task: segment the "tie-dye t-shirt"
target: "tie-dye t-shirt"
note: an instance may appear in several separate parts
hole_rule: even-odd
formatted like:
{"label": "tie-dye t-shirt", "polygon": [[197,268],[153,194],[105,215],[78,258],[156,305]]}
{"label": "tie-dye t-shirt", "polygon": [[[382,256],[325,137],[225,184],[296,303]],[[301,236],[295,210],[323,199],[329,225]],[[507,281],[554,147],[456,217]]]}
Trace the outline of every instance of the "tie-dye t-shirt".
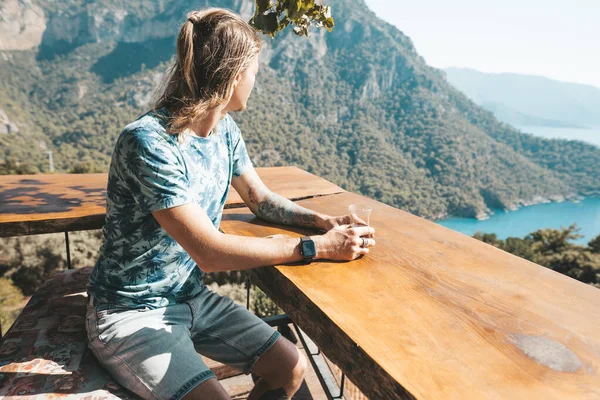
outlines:
{"label": "tie-dye t-shirt", "polygon": [[186,300],[196,295],[203,287],[203,273],[188,254],[158,223],[151,212],[194,202],[199,204],[218,229],[232,176],[239,176],[247,169],[252,167],[238,126],[229,115],[220,121],[213,133],[205,138],[188,135],[182,143],[166,132],[166,110],[161,109],[146,114],[127,126],[119,136],[113,153],[108,177],[106,218],[103,230],[104,239],[99,258],[90,277],[89,291],[99,303],[107,303],[134,308],[159,307]]}

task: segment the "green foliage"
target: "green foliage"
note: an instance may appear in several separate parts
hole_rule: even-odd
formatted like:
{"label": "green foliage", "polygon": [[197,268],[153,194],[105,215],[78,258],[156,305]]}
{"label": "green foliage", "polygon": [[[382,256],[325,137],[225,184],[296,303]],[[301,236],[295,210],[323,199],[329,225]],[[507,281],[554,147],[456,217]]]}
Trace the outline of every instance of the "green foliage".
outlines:
{"label": "green foliage", "polygon": [[[29,295],[36,291],[42,283],[55,273],[67,269],[65,239],[64,234],[48,234],[32,236],[4,238],[0,238],[0,276],[10,279],[24,294]],[[72,264],[75,268],[94,265],[98,256],[100,247],[102,243],[102,234],[100,230],[92,231],[73,232],[69,235]]]}
{"label": "green foliage", "polygon": [[[25,305],[27,298],[22,295],[30,296],[48,279],[55,274],[66,269],[66,257],[65,238],[63,234],[48,234],[42,235],[20,237],[0,238],[0,321],[4,332],[8,329]],[[94,265],[98,257],[100,247],[102,243],[102,235],[101,230],[93,231],[73,232],[69,234],[72,265],[76,268]]]}
{"label": "green foliage", "polygon": [[[6,276],[9,276],[13,282],[25,295],[32,295],[38,287],[57,271],[65,269],[66,264],[62,257],[58,248],[47,242],[32,240],[17,240],[5,239],[3,245],[5,252],[3,253],[12,256],[5,264]],[[11,249],[7,248],[11,242],[15,246]]]}
{"label": "green foliage", "polygon": [[591,252],[596,253],[600,253],[600,235],[590,241],[588,244],[589,247]]}
{"label": "green foliage", "polygon": [[[234,115],[242,130],[255,166],[297,165],[340,186],[423,217],[435,219],[451,215],[474,217],[484,215],[494,208],[509,208],[550,198],[600,194],[600,183],[596,173],[600,165],[600,149],[583,143],[543,139],[521,133],[501,123],[446,83],[440,71],[427,67],[406,35],[375,17],[363,3],[355,0],[330,0],[338,20],[344,21],[343,29],[313,32],[310,38],[299,38],[289,29],[280,30],[273,40],[266,41],[256,86],[247,112]],[[0,134],[0,173],[48,173],[47,151],[53,151],[56,172],[106,172],[114,144],[121,129],[151,107],[151,97],[174,49],[174,29],[172,37],[149,37],[84,41],[74,38],[68,51],[63,51],[53,41],[45,41],[36,51],[6,52],[0,60],[0,107],[19,128],[19,134]],[[111,24],[109,15],[114,10],[126,11],[132,30],[150,22],[179,21],[186,8],[173,1],[137,0],[129,3],[65,0],[54,2],[42,1],[51,25],[54,14],[92,16],[100,8],[106,8],[106,28],[121,29]],[[306,12],[314,3],[307,1],[260,2],[274,12],[279,9],[278,23],[289,12]],[[220,0],[210,5],[231,7],[231,2]],[[49,57],[39,57],[42,50]]]}
{"label": "green foliage", "polygon": [[313,23],[318,27],[324,27],[330,31],[334,28],[334,20],[331,16],[331,11],[330,7],[324,5],[316,4],[314,0],[276,0],[274,3],[269,0],[255,0],[255,12],[249,23],[257,30],[272,37],[279,31],[292,24],[294,33],[299,36],[308,36],[308,29]]}
{"label": "green foliage", "polygon": [[21,292],[13,283],[10,279],[4,278],[0,278],[0,324],[2,328],[2,335],[6,332],[18,315],[25,304],[25,298]]}
{"label": "green foliage", "polygon": [[252,304],[252,310],[257,316],[261,318],[278,315],[284,313],[262,290],[256,286],[253,285],[251,294]]}
{"label": "green foliage", "polygon": [[7,157],[4,162],[4,164],[0,164],[0,175],[5,175],[14,174],[18,175],[29,174],[35,174],[40,172],[37,166],[31,164],[25,161],[20,161],[14,157]]}
{"label": "green foliage", "polygon": [[473,237],[484,242],[575,279],[593,286],[600,288],[600,255],[597,250],[597,245],[600,241],[600,235],[590,241],[588,247],[578,245],[571,242],[581,237],[578,233],[579,228],[574,224],[567,228],[555,229],[541,229],[531,233],[523,238],[510,237],[505,240],[500,240],[493,234],[477,232]]}
{"label": "green foliage", "polygon": [[214,283],[218,285],[223,285],[228,283],[233,284],[245,284],[247,277],[247,273],[244,271],[219,271],[217,272],[212,272],[205,274],[204,281],[205,284],[209,285]]}
{"label": "green foliage", "polygon": [[[230,297],[240,305],[246,305],[246,299],[247,291],[245,287],[246,281],[248,276],[246,271],[219,271],[205,274],[204,283],[217,293]],[[252,285],[250,296],[250,307],[253,312],[260,317],[273,316],[284,312],[261,290],[257,286]]]}
{"label": "green foliage", "polygon": [[208,287],[214,292],[222,296],[228,297],[234,301],[237,304],[244,307],[246,306],[246,300],[247,294],[246,290],[243,285],[238,284],[234,283],[226,283],[218,284],[215,282],[205,285]]}

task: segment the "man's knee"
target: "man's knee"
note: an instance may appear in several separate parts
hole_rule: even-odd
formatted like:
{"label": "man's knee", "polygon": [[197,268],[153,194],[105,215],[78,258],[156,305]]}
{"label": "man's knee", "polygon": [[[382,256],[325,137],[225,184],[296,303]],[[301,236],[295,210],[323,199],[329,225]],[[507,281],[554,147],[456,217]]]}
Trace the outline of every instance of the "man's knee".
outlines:
{"label": "man's knee", "polygon": [[292,371],[292,379],[294,386],[299,387],[303,380],[306,372],[307,366],[307,360],[305,356],[297,349],[299,358],[295,366]]}
{"label": "man's knee", "polygon": [[293,344],[286,339],[280,338],[264,356],[260,358],[252,372],[254,372],[268,382],[270,388],[276,388],[281,387],[297,389],[301,384],[307,368],[307,359]]}
{"label": "man's knee", "polygon": [[268,374],[262,377],[264,378],[267,387],[273,395],[278,389],[284,392],[287,397],[261,397],[261,399],[270,399],[291,398],[295,392],[299,389],[303,382],[307,366],[306,357],[300,353],[298,353],[298,357],[295,365],[291,370],[287,369],[288,370],[280,369],[281,370],[274,369],[272,374]]}
{"label": "man's knee", "polygon": [[292,368],[277,368],[275,364],[271,373],[264,376],[265,379],[269,382],[271,387],[278,387],[291,388],[295,390],[301,385],[305,375],[307,367],[307,361],[305,356],[296,348],[297,356],[295,359],[295,363]]}

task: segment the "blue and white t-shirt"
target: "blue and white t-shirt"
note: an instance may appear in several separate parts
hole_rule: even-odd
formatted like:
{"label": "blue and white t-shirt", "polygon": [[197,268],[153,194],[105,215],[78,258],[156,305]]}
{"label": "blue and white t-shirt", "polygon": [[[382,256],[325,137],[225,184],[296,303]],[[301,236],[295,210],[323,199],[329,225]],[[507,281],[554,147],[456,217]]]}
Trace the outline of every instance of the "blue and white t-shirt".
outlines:
{"label": "blue and white t-shirt", "polygon": [[239,176],[252,166],[239,128],[229,115],[219,122],[214,133],[204,138],[187,134],[182,144],[166,131],[167,122],[165,108],[146,114],[127,126],[119,136],[113,153],[108,177],[106,221],[103,230],[104,239],[99,258],[90,277],[89,291],[97,301],[134,308],[159,307],[186,300],[196,295],[203,287],[203,273],[184,249],[160,226],[151,213],[158,210],[194,202],[199,204],[218,229],[232,176]]}

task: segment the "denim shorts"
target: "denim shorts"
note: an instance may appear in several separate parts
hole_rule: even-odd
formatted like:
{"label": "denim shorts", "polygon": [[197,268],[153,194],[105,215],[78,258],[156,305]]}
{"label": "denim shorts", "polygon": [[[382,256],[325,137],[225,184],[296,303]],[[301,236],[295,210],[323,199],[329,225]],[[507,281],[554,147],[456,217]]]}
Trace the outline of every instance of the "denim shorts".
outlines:
{"label": "denim shorts", "polygon": [[234,367],[248,374],[260,356],[266,352],[281,336],[278,332],[245,308],[234,303],[231,299],[219,295],[206,288],[191,300],[155,309],[131,309],[105,304],[94,304],[91,297],[86,316],[86,326],[90,347],[99,361],[119,384],[145,399],[180,399],[201,383],[216,376],[206,365],[198,353],[217,361]]}

